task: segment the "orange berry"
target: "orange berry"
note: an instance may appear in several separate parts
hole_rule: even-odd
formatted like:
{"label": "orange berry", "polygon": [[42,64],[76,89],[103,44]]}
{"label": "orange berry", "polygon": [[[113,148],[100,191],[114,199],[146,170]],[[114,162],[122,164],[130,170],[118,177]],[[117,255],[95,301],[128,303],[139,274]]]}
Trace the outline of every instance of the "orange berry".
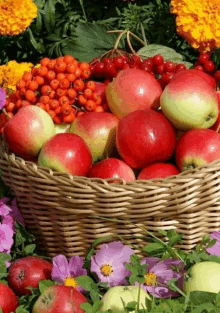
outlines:
{"label": "orange berry", "polygon": [[39,77],[38,75],[34,77],[34,79],[38,84],[39,85],[43,85],[44,83],[44,78],[40,76]]}
{"label": "orange berry", "polygon": [[36,96],[34,92],[35,91],[30,90],[26,90],[25,95],[26,100],[30,102],[32,102],[36,101]]}
{"label": "orange berry", "polygon": [[88,81],[86,84],[86,88],[88,88],[92,90],[93,91],[97,90],[96,89],[96,85],[94,81]]}
{"label": "orange berry", "polygon": [[23,79],[19,79],[21,80],[18,80],[16,84],[16,88],[20,90],[24,88],[25,86],[25,81]]}
{"label": "orange berry", "polygon": [[76,116],[75,114],[71,112],[72,113],[67,114],[69,115],[64,115],[62,118],[62,122],[65,123],[71,123],[75,120]]}
{"label": "orange berry", "polygon": [[56,93],[56,97],[60,98],[61,97],[66,95],[67,94],[67,90],[58,88],[55,93]]}
{"label": "orange berry", "polygon": [[37,75],[38,68],[34,67],[33,67],[31,71],[32,75],[35,76]]}
{"label": "orange berry", "polygon": [[81,78],[84,79],[88,79],[91,75],[91,70],[89,69],[87,70],[83,70],[81,74]]}
{"label": "orange berry", "polygon": [[65,62],[64,61],[64,57],[62,56],[60,57],[59,57],[55,60],[57,65],[58,64]]}
{"label": "orange berry", "polygon": [[21,107],[27,106],[30,105],[30,102],[25,100],[24,99],[21,103]]}
{"label": "orange berry", "polygon": [[59,88],[64,89],[68,89],[70,86],[70,81],[69,83],[68,79],[62,79],[64,80],[60,80]]}
{"label": "orange berry", "polygon": [[6,111],[9,112],[13,112],[15,108],[15,103],[11,102],[9,104],[5,105]]}
{"label": "orange berry", "polygon": [[51,117],[53,120],[56,115],[56,113],[52,110],[47,110],[47,112]]}
{"label": "orange berry", "polygon": [[42,104],[46,104],[49,103],[50,99],[48,95],[43,95],[45,96],[41,96],[39,99],[39,102],[44,103]]}
{"label": "orange berry", "polygon": [[68,64],[70,64],[74,62],[75,60],[75,58],[73,56],[69,55],[65,55],[63,59],[64,62]]}
{"label": "orange berry", "polygon": [[74,99],[74,101],[77,95],[77,91],[76,93],[75,89],[71,88],[67,90],[67,95],[70,99]]}
{"label": "orange berry", "polygon": [[100,105],[102,101],[101,95],[100,97],[97,93],[93,93],[91,99],[92,97],[92,100],[96,102],[97,105]]}
{"label": "orange berry", "polygon": [[70,73],[65,75],[66,76],[66,80],[67,78],[69,82],[74,82],[76,78],[74,74],[73,73]]}
{"label": "orange berry", "polygon": [[100,105],[96,106],[96,108],[94,110],[94,112],[104,112],[104,108]]}
{"label": "orange berry", "polygon": [[20,99],[16,101],[15,108],[16,110],[20,109],[22,101],[21,99]]}
{"label": "orange berry", "polygon": [[32,73],[28,72],[25,72],[23,75],[22,79],[26,82],[32,80],[33,76]]}
{"label": "orange berry", "polygon": [[77,117],[82,115],[86,113],[83,111],[78,111],[76,115]]}
{"label": "orange berry", "polygon": [[88,62],[81,62],[80,64],[79,62],[79,67],[83,72],[83,70],[87,70],[90,69],[90,66]]}
{"label": "orange berry", "polygon": [[83,80],[79,79],[77,79],[76,81],[75,79],[73,86],[76,91],[83,91],[84,87],[85,84],[84,84]]}
{"label": "orange berry", "polygon": [[47,75],[46,73],[46,78],[51,81],[55,79],[56,77],[56,73],[55,72],[50,70],[51,71],[48,71]]}
{"label": "orange berry", "polygon": [[52,91],[52,89],[49,85],[45,85],[41,87],[41,94],[44,95],[48,95],[49,96]]}
{"label": "orange berry", "polygon": [[42,66],[48,67],[47,66],[48,64],[51,60],[49,58],[45,57],[44,58],[40,60],[41,67]]}
{"label": "orange berry", "polygon": [[79,68],[76,69],[74,75],[75,73],[76,78],[80,77],[82,73],[82,70]]}
{"label": "orange berry", "polygon": [[61,113],[61,106],[58,107],[54,110],[57,115]]}
{"label": "orange berry", "polygon": [[58,81],[60,80],[54,79],[50,82],[50,87],[54,90],[56,90],[58,87],[60,82]]}
{"label": "orange berry", "polygon": [[79,95],[78,97],[78,101],[81,106],[84,106],[87,101],[87,100],[83,95]]}
{"label": "orange berry", "polygon": [[43,103],[39,102],[38,103],[37,101],[36,106],[38,106],[43,109],[45,110],[45,105]]}
{"label": "orange berry", "polygon": [[56,93],[55,92],[53,89],[49,95],[50,100],[51,99],[55,98]]}
{"label": "orange berry", "polygon": [[87,88],[86,88],[83,93],[83,96],[87,99],[91,99],[93,94],[92,90]]}
{"label": "orange berry", "polygon": [[84,106],[87,111],[94,111],[95,107],[96,109],[96,105],[95,101],[91,100],[87,100],[86,104]]}
{"label": "orange berry", "polygon": [[68,104],[66,104],[61,107],[61,112],[63,115],[67,115],[72,111],[72,107]]}
{"label": "orange berry", "polygon": [[59,62],[61,63],[57,63],[54,68],[54,70],[58,73],[62,73],[66,70],[67,64],[64,62]]}
{"label": "orange berry", "polygon": [[28,88],[33,91],[37,90],[39,86],[37,82],[35,81],[29,81],[27,85]]}
{"label": "orange berry", "polygon": [[63,73],[58,73],[56,79],[60,81],[64,79],[66,79],[66,75]]}
{"label": "orange berry", "polygon": [[50,109],[54,110],[59,107],[59,101],[55,99],[51,99],[49,103]]}
{"label": "orange berry", "polygon": [[77,64],[73,63],[68,63],[70,64],[67,64],[66,68],[66,72],[69,73],[75,73],[75,72],[77,68]]}
{"label": "orange berry", "polygon": [[48,71],[47,67],[43,66],[42,65],[39,69],[38,67],[37,75],[38,73],[38,76],[45,77],[47,75]]}
{"label": "orange berry", "polygon": [[56,64],[56,60],[53,59],[51,60],[50,61],[47,65],[48,70],[53,70]]}
{"label": "orange berry", "polygon": [[47,113],[50,109],[49,103],[48,103],[43,106],[45,106],[45,110]]}
{"label": "orange berry", "polygon": [[59,103],[62,107],[63,106],[69,105],[69,101],[68,97],[64,96],[61,96],[59,99]]}
{"label": "orange berry", "polygon": [[60,117],[56,115],[55,116],[54,118],[53,116],[53,120],[55,124],[61,124],[62,122],[62,121],[61,117]]}

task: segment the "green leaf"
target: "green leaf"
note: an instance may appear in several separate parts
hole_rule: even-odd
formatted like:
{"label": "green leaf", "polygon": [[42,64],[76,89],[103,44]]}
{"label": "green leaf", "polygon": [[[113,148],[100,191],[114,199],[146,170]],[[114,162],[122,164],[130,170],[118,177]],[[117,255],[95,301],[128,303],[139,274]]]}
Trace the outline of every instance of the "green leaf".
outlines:
{"label": "green leaf", "polygon": [[201,291],[194,291],[190,293],[190,300],[192,303],[193,304],[197,306],[201,304],[208,303],[213,303],[216,298],[216,293],[207,292]]}
{"label": "green leaf", "polygon": [[53,4],[53,0],[47,0],[44,9],[44,15],[43,17],[45,26],[48,33],[51,33],[55,26],[55,5]]}
{"label": "green leaf", "polygon": [[98,312],[101,308],[103,306],[103,302],[100,300],[98,301],[96,301],[93,305],[93,313]]}
{"label": "green leaf", "polygon": [[[75,30],[76,38],[71,38],[65,41],[62,48],[64,54],[69,54],[73,55],[80,61],[85,61],[90,62],[94,58],[101,55],[105,52],[113,48],[118,36],[117,34],[107,34],[107,28],[103,25],[96,23],[85,23],[79,22]],[[125,44],[123,38],[119,44],[118,49],[125,49]]]}
{"label": "green leaf", "polygon": [[28,313],[30,312],[26,310],[23,306],[19,306],[19,308],[18,306],[15,312],[16,313]]}
{"label": "green leaf", "polygon": [[0,308],[0,313],[3,313],[1,306]]}
{"label": "green leaf", "polygon": [[41,280],[39,283],[39,289],[41,294],[50,286],[55,285],[55,282],[50,280]]}
{"label": "green leaf", "polygon": [[[215,306],[211,303],[204,303],[206,304],[202,304],[198,306],[198,307],[193,310],[193,313],[217,313],[216,309],[215,311]],[[219,311],[217,312],[219,313]]]}
{"label": "green leaf", "polygon": [[92,289],[92,285],[94,282],[91,277],[85,275],[81,275],[81,276],[76,277],[77,284],[83,288],[84,289],[88,291],[90,291]]}
{"label": "green leaf", "polygon": [[127,302],[126,309],[126,310],[130,311],[134,311],[137,305],[137,302],[136,301],[132,301],[128,303]]}
{"label": "green leaf", "polygon": [[35,244],[29,244],[31,245],[27,245],[24,249],[24,251],[26,255],[31,254],[33,254],[34,250],[35,250],[36,246]]}
{"label": "green leaf", "polygon": [[90,291],[90,296],[93,302],[99,301],[100,299],[99,292],[93,289],[91,290]]}
{"label": "green leaf", "polygon": [[3,262],[0,262],[0,279],[8,277],[7,276],[7,268],[5,262],[1,261]]}
{"label": "green leaf", "polygon": [[89,303],[82,303],[80,307],[83,309],[81,310],[83,310],[87,313],[93,313],[93,308],[91,304]]}
{"label": "green leaf", "polygon": [[147,245],[142,249],[149,254],[150,254],[160,251],[164,251],[164,246],[162,244],[158,243],[151,243]]}

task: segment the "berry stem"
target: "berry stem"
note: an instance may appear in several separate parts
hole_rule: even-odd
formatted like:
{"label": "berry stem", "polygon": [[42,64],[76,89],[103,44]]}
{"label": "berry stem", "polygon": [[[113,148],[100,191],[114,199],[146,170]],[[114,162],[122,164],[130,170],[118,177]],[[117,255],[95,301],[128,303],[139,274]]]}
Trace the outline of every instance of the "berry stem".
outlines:
{"label": "berry stem", "polygon": [[9,119],[13,118],[9,116],[5,108],[3,108],[2,111]]}

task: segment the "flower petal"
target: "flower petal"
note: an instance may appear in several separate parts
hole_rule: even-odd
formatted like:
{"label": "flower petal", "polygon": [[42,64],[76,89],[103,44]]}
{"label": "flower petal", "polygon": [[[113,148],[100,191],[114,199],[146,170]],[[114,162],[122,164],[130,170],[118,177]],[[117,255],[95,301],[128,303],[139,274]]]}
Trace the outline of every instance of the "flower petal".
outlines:
{"label": "flower petal", "polygon": [[51,276],[54,281],[57,281],[61,283],[64,283],[64,278],[72,276],[70,274],[69,266],[67,258],[63,255],[59,255],[54,257],[53,257],[52,261],[53,265]]}
{"label": "flower petal", "polygon": [[69,262],[69,266],[70,274],[75,277],[82,275],[86,275],[87,274],[87,270],[83,268],[82,267],[84,263],[83,258],[79,256],[75,255],[71,257]]}

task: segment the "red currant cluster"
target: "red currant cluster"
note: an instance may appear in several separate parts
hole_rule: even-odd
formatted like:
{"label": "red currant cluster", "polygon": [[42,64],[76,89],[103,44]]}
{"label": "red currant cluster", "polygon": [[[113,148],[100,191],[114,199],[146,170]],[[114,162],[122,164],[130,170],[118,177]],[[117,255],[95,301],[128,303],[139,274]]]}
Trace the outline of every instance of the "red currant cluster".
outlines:
{"label": "red currant cluster", "polygon": [[219,83],[220,81],[220,70],[217,70],[216,72],[216,67],[214,62],[210,59],[210,55],[207,53],[201,53],[198,58],[198,60],[195,64],[195,69],[203,71],[210,75],[214,77],[217,83]]}
{"label": "red currant cluster", "polygon": [[156,78],[157,78],[163,88],[164,88],[176,72],[187,69],[184,64],[179,64],[175,65],[175,63],[171,61],[165,61],[163,57],[159,54],[152,57],[146,58],[148,59],[143,60],[137,55],[124,54],[124,55],[114,57],[110,58],[111,57],[105,57],[102,59],[95,59],[90,63],[90,67],[92,74],[93,79],[97,78],[98,79],[102,79],[106,82],[110,81],[122,70],[128,68],[133,68],[145,70],[151,74]]}

